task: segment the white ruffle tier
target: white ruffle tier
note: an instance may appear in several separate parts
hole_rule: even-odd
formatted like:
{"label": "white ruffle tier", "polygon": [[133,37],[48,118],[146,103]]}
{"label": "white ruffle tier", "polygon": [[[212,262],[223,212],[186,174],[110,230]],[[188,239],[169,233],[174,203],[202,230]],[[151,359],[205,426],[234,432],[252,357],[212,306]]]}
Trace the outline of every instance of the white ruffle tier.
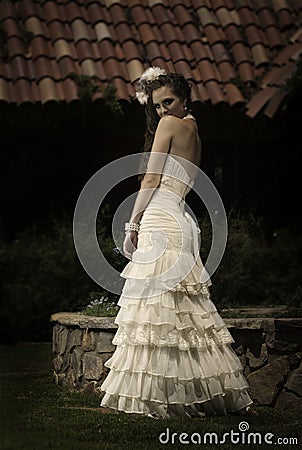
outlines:
{"label": "white ruffle tier", "polygon": [[[210,298],[208,287],[212,283],[199,283],[200,273],[203,268],[200,258],[187,277],[175,285],[172,290],[156,290],[157,278],[153,280],[154,274],[161,272],[173,257],[168,249],[162,261],[149,267],[143,264],[138,270],[137,263],[129,262],[121,275],[127,278],[118,304],[120,308],[115,321],[119,326],[113,341],[117,347],[112,357],[104,365],[111,369],[101,387],[105,394],[101,402],[102,406],[129,413],[148,414],[156,414],[162,417],[213,414],[225,414],[244,408],[253,403],[247,391],[248,385],[243,375],[240,360],[229,345],[234,341],[232,337]],[[138,280],[138,276],[146,278]]]}
{"label": "white ruffle tier", "polygon": [[[121,277],[127,278],[123,289],[122,295],[139,300],[143,298],[149,298],[170,291],[175,292],[182,291],[188,294],[198,294],[202,293],[208,295],[207,289],[212,283],[201,261],[200,257],[196,258],[191,253],[173,249],[163,249],[158,247],[154,250],[152,259],[148,253],[140,252],[134,252],[135,260],[130,261],[121,273]],[[207,280],[205,283],[200,281],[205,274]]]}

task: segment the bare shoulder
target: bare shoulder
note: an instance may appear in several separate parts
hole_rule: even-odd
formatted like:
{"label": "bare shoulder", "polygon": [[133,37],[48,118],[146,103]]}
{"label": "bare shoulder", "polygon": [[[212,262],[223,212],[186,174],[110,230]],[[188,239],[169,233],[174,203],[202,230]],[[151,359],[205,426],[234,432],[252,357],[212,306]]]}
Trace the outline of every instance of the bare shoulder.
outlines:
{"label": "bare shoulder", "polygon": [[160,119],[158,127],[162,130],[169,132],[169,131],[173,133],[175,131],[181,126],[182,126],[183,122],[182,119],[179,118],[174,116],[168,116],[165,116]]}

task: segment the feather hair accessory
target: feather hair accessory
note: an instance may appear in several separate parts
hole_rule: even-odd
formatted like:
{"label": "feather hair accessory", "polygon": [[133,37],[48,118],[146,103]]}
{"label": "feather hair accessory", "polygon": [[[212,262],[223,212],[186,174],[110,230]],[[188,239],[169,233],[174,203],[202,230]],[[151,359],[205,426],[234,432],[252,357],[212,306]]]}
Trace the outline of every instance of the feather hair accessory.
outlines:
{"label": "feather hair accessory", "polygon": [[136,91],[136,97],[138,100],[140,104],[147,104],[149,96],[146,91],[147,86],[161,75],[166,75],[167,73],[165,70],[158,67],[153,66],[153,67],[148,68],[142,75],[137,84]]}

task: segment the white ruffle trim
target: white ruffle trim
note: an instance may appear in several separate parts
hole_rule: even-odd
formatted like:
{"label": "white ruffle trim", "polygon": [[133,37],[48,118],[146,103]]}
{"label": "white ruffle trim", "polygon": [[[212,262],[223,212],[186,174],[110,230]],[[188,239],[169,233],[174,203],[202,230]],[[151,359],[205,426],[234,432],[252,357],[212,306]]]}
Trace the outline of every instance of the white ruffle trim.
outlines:
{"label": "white ruffle trim", "polygon": [[113,340],[114,345],[128,344],[133,345],[148,345],[160,347],[177,347],[181,350],[186,350],[190,348],[199,348],[204,349],[216,345],[220,346],[234,342],[234,341],[224,322],[218,313],[215,306],[211,300],[207,287],[203,285],[199,295],[188,294],[187,291],[169,291],[159,295],[138,300],[127,296],[123,293],[118,303],[121,307],[114,322],[119,325],[118,329]]}
{"label": "white ruffle trim", "polygon": [[[139,299],[143,297],[152,297],[168,291],[182,291],[188,294],[197,295],[200,293],[206,293],[206,289],[213,284],[212,283],[199,257],[196,260],[191,253],[179,253],[178,251],[167,249],[162,255],[159,249],[156,250],[160,256],[156,255],[152,260],[147,256],[141,253],[135,261],[130,261],[121,273],[120,276],[126,279],[122,292],[125,296]],[[201,281],[205,277],[206,281]],[[143,260],[146,256],[146,261]]]}
{"label": "white ruffle trim", "polygon": [[[111,369],[100,389],[106,392],[100,405],[129,413],[149,414],[156,413],[164,417],[184,415],[198,415],[198,410],[203,411],[207,414],[224,414],[244,408],[253,403],[247,391],[248,385],[242,373],[242,367],[238,357],[229,346],[217,347],[212,347],[203,351],[199,349],[191,349],[187,351],[180,351],[176,348],[140,346],[124,345],[118,347],[114,354],[104,365]],[[202,404],[202,408],[195,405]],[[190,412],[188,406],[192,407]]]}

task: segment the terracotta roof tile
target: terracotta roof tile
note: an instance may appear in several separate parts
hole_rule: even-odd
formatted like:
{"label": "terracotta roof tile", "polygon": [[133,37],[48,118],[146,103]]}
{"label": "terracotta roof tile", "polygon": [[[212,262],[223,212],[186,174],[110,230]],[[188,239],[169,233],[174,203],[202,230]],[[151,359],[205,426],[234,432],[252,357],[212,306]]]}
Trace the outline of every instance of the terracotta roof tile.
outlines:
{"label": "terracotta roof tile", "polygon": [[158,25],[161,26],[164,24],[168,23],[170,24],[173,20],[174,18],[169,9],[167,9],[164,5],[160,4],[156,4],[153,8],[152,6],[152,13]]}
{"label": "terracotta roof tile", "polygon": [[[85,59],[81,64],[80,62],[81,72],[86,76],[94,77],[98,75],[96,63],[94,60],[90,59]],[[106,62],[109,61],[108,59]],[[109,75],[108,76],[109,78]]]}
{"label": "terracotta roof tile", "polygon": [[236,43],[245,41],[243,34],[242,34],[237,26],[233,24],[230,24],[225,30],[225,34],[228,41],[230,42],[231,46],[234,46]]}
{"label": "terracotta roof tile", "polygon": [[189,65],[186,61],[181,60],[179,61],[174,63],[175,71],[180,73],[184,75],[184,77],[188,79],[192,79],[192,73],[191,69]]}
{"label": "terracotta roof tile", "polygon": [[11,67],[12,75],[15,81],[19,79],[20,78],[29,79],[30,77],[26,60],[24,56],[19,55],[21,56],[16,56],[11,59]]}
{"label": "terracotta roof tile", "polygon": [[225,93],[229,103],[232,106],[239,103],[244,103],[245,101],[244,97],[243,96],[239,90],[234,84],[230,83],[226,83],[225,88]]}
{"label": "terracotta roof tile", "polygon": [[215,12],[217,12],[217,9],[224,7],[225,7],[225,1],[223,0],[212,0],[211,3],[212,7]]}
{"label": "terracotta roof tile", "polygon": [[60,100],[57,84],[51,78],[47,77],[45,77],[38,83],[38,87],[40,91],[42,105],[43,104],[47,102],[55,100],[56,101]]}
{"label": "terracotta roof tile", "polygon": [[37,17],[28,17],[24,22],[24,27],[26,31],[31,32],[35,35],[40,35],[42,36],[46,34],[48,30],[44,22],[43,22]]}
{"label": "terracotta roof tile", "polygon": [[261,66],[266,65],[269,63],[269,59],[265,46],[260,43],[261,44],[257,44],[251,47],[252,56],[254,63],[255,67],[257,68]]}
{"label": "terracotta roof tile", "polygon": [[260,11],[264,8],[270,7],[269,0],[252,0],[253,9],[257,14],[258,15]]}
{"label": "terracotta roof tile", "polygon": [[127,23],[123,22],[124,23],[120,23],[114,27],[115,29],[118,40],[122,43],[126,41],[126,40],[133,39],[133,35],[132,31],[130,27]]}
{"label": "terracotta roof tile", "polygon": [[268,41],[269,46],[273,49],[282,46],[282,38],[281,34],[278,29],[274,26],[270,26],[272,27],[267,27],[264,31]]}
{"label": "terracotta roof tile", "polygon": [[232,64],[228,61],[224,61],[219,64],[218,69],[220,73],[221,78],[223,82],[227,82],[233,78],[237,77],[236,76],[236,74]]}
{"label": "terracotta roof tile", "polygon": [[215,105],[219,103],[226,102],[227,102],[225,97],[218,82],[214,80],[211,80],[205,84],[207,90],[212,103]]}
{"label": "terracotta roof tile", "polygon": [[73,60],[73,59],[68,56],[63,56],[58,62],[58,66],[61,73],[61,77],[63,80],[67,78],[71,72],[74,72],[79,74],[80,71],[78,67]]}
{"label": "terracotta roof tile", "polygon": [[284,50],[280,52],[276,58],[274,60],[274,64],[277,65],[283,65],[287,63],[287,61],[295,61],[299,59],[299,58],[302,54],[302,42],[296,42],[296,43],[288,45]]}
{"label": "terracotta roof tile", "polygon": [[294,62],[289,62],[289,63],[284,66],[285,67],[280,68],[274,77],[270,80],[270,84],[274,85],[278,87],[284,83],[296,70],[297,66]]}
{"label": "terracotta roof tile", "polygon": [[48,58],[44,56],[41,56],[35,60],[33,64],[34,69],[35,73],[35,79],[39,82],[42,78],[46,77],[50,78],[49,75],[50,73],[52,77],[53,75],[51,71],[51,66],[50,62]]}
{"label": "terracotta roof tile", "polygon": [[110,8],[109,12],[111,17],[114,24],[117,25],[121,23],[127,23],[127,19],[123,6],[120,4],[113,4]]}
{"label": "terracotta roof tile", "polygon": [[173,61],[176,62],[180,60],[187,60],[187,59],[183,50],[183,46],[180,45],[179,42],[173,42],[168,45],[168,49]]}
{"label": "terracotta roof tile", "polygon": [[244,33],[247,39],[249,45],[252,46],[256,44],[261,44],[266,43],[267,45],[267,40],[264,34],[262,33],[261,33],[258,27],[253,24],[251,24],[245,28]]}
{"label": "terracotta roof tile", "polygon": [[2,25],[3,27],[6,31],[8,36],[19,36],[20,38],[20,28],[18,27],[18,23],[15,19],[11,18],[7,18],[2,21]]}
{"label": "terracotta roof tile", "polygon": [[231,57],[227,49],[224,44],[220,43],[217,43],[211,47],[212,53],[213,54],[215,58],[216,64],[219,64],[224,61],[230,61],[231,59]]}
{"label": "terracotta roof tile", "polygon": [[257,93],[247,105],[247,110],[246,114],[251,117],[254,117],[257,113],[273,96],[277,91],[278,89],[275,87],[267,87]]}
{"label": "terracotta roof tile", "polygon": [[182,4],[179,4],[172,9],[174,10],[172,10],[179,25],[182,27],[186,24],[188,23],[192,23],[192,17],[186,7]]}
{"label": "terracotta roof tile", "polygon": [[112,41],[107,39],[104,39],[98,43],[99,53],[103,61],[115,55],[114,45]]}
{"label": "terracotta roof tile", "polygon": [[216,15],[219,21],[219,22],[223,28],[227,27],[229,25],[234,24],[234,20],[230,12],[226,7],[221,7],[223,8],[219,8],[216,12]]}
{"label": "terracotta roof tile", "polygon": [[292,13],[290,11],[286,10],[282,10],[277,13],[278,20],[281,26],[281,30],[283,30],[289,28],[293,28],[294,26]]}
{"label": "terracotta roof tile", "polygon": [[109,28],[107,24],[103,22],[97,22],[94,26],[95,32],[97,36],[97,40],[100,41],[104,39],[112,39],[112,35]]}
{"label": "terracotta roof tile", "polygon": [[144,67],[140,61],[136,60],[132,60],[128,63],[127,64],[127,69],[129,74],[130,82],[132,82],[132,83],[139,79],[142,74],[144,71]]}
{"label": "terracotta roof tile", "polygon": [[192,86],[192,100],[195,101],[199,101],[206,102],[210,100],[209,94],[205,87],[204,87],[203,83],[200,83],[197,85],[193,83]]}
{"label": "terracotta roof tile", "polygon": [[302,42],[302,28],[301,28],[298,30],[290,37],[289,42],[292,43],[298,42]]}
{"label": "terracotta roof tile", "polygon": [[217,42],[221,42],[226,40],[226,37],[223,31],[215,26],[215,25],[210,24],[204,27],[204,31],[206,35],[208,41],[211,46],[215,45]]}
{"label": "terracotta roof tile", "polygon": [[[109,0],[41,1],[29,0],[18,2],[11,0],[1,0],[0,21],[3,32],[3,42],[0,55],[0,100],[19,104],[23,102],[74,101],[78,99],[76,81],[69,77],[71,72],[97,77],[101,91],[94,95],[94,100],[101,98],[108,83],[114,83],[119,98],[128,99],[135,95],[133,83],[149,65],[158,65],[169,71],[178,71],[192,81],[192,99],[200,101],[207,101],[214,104],[225,102],[231,105],[246,103],[246,113],[252,117],[261,110],[270,117],[275,113],[282,103],[285,93],[282,87],[294,73],[302,56],[302,0]],[[243,83],[243,91],[239,88]]]}
{"label": "terracotta roof tile", "polygon": [[240,8],[238,12],[243,28],[250,25],[258,25],[258,21],[257,16],[254,11],[253,11],[249,8],[245,6],[241,8]]}
{"label": "terracotta roof tile", "polygon": [[[86,10],[84,8],[80,7],[76,1],[71,1],[73,2],[67,2],[64,7],[64,11],[66,20],[71,24],[72,24],[72,22],[79,19],[84,21],[89,24],[89,19],[88,19]],[[47,13],[47,11],[44,12]]]}
{"label": "terracotta roof tile", "polygon": [[199,41],[195,41],[190,45],[190,49],[191,49],[194,56],[196,62],[197,62],[204,59],[208,59],[211,61],[213,60],[213,56],[212,52],[210,52],[207,42],[201,40]]}
{"label": "terracotta roof tile", "polygon": [[216,80],[221,81],[219,73],[215,66],[208,60],[204,60],[200,61],[197,65],[201,75],[201,79],[206,83],[208,81],[212,80]]}
{"label": "terracotta roof tile", "polygon": [[187,43],[190,44],[195,41],[199,42],[201,37],[200,31],[192,24],[188,23],[182,29],[184,35]]}
{"label": "terracotta roof tile", "polygon": [[14,36],[7,38],[7,48],[11,58],[12,58],[16,55],[22,55],[25,53],[25,49],[23,40],[20,37]]}
{"label": "terracotta roof tile", "polygon": [[[65,11],[62,7],[61,5],[54,1],[47,1],[43,7],[45,20],[46,20],[49,25],[53,20],[60,21],[61,21],[65,19]],[[35,8],[37,7],[37,2],[34,2]],[[22,2],[25,6],[28,2]],[[34,14],[38,17],[39,17],[39,14]],[[81,18],[81,14],[79,17]]]}
{"label": "terracotta roof tile", "polygon": [[12,1],[8,0],[2,0],[1,4],[0,13],[0,20],[3,20],[7,18],[13,18],[17,20],[17,11]]}
{"label": "terracotta roof tile", "polygon": [[178,39],[177,34],[175,30],[175,27],[170,23],[164,23],[160,28],[165,41],[168,44],[174,41],[177,41]]}
{"label": "terracotta roof tile", "polygon": [[132,59],[137,59],[141,60],[143,59],[138,47],[136,43],[132,40],[128,40],[122,44],[122,48],[127,62],[131,60]]}
{"label": "terracotta roof tile", "polygon": [[239,76],[245,83],[249,83],[254,81],[255,80],[255,76],[252,63],[249,60],[248,62],[244,62],[238,65],[238,68]]}
{"label": "terracotta roof tile", "polygon": [[[106,72],[107,78],[109,82],[113,79],[119,77],[121,77],[125,79],[123,80],[128,80],[128,75],[127,70],[125,66],[125,63],[121,64],[117,62],[116,58],[108,58],[104,63],[104,67]],[[131,60],[127,65],[133,63],[139,62],[135,60]],[[97,75],[97,70],[96,73]]]}
{"label": "terracotta roof tile", "polygon": [[232,46],[232,52],[233,52],[236,63],[239,64],[246,61],[251,61],[251,52],[249,48],[249,47],[240,42],[238,42]]}
{"label": "terracotta roof tile", "polygon": [[[62,22],[58,21],[53,21],[49,24],[48,28],[48,32],[53,44],[57,39],[61,39],[63,38],[66,42],[72,40],[72,34],[70,28],[62,24]],[[33,34],[37,35],[37,32]]]}
{"label": "terracotta roof tile", "polygon": [[268,104],[265,109],[265,115],[271,118],[273,117],[280,105],[286,95],[286,92],[282,91],[279,91],[273,95],[269,101]]}
{"label": "terracotta roof tile", "polygon": [[85,59],[89,58],[93,60],[95,59],[95,57],[91,43],[87,40],[85,39],[81,39],[81,40],[75,43],[75,46],[78,58],[80,63]]}
{"label": "terracotta roof tile", "polygon": [[17,101],[18,105],[19,104],[27,102],[31,102],[32,93],[31,92],[31,84],[28,79],[19,79],[14,82],[14,91]]}
{"label": "terracotta roof tile", "polygon": [[58,62],[62,57],[66,56],[70,56],[74,59],[76,59],[76,53],[74,44],[70,45],[65,39],[57,39],[53,44],[53,48],[55,56]]}
{"label": "terracotta roof tile", "polygon": [[259,23],[261,27],[265,30],[268,27],[272,26],[277,27],[276,19],[275,18],[273,12],[270,8],[264,7],[266,8],[264,8],[258,12]]}
{"label": "terracotta roof tile", "polygon": [[275,11],[276,12],[278,12],[285,9],[290,10],[290,7],[287,1],[285,0],[272,0],[272,4]]}
{"label": "terracotta roof tile", "polygon": [[94,25],[100,22],[104,21],[104,23],[106,23],[110,21],[106,20],[105,13],[106,15],[105,7],[99,4],[101,3],[95,1],[90,3],[86,6],[88,16],[88,20],[89,18],[91,24]]}

